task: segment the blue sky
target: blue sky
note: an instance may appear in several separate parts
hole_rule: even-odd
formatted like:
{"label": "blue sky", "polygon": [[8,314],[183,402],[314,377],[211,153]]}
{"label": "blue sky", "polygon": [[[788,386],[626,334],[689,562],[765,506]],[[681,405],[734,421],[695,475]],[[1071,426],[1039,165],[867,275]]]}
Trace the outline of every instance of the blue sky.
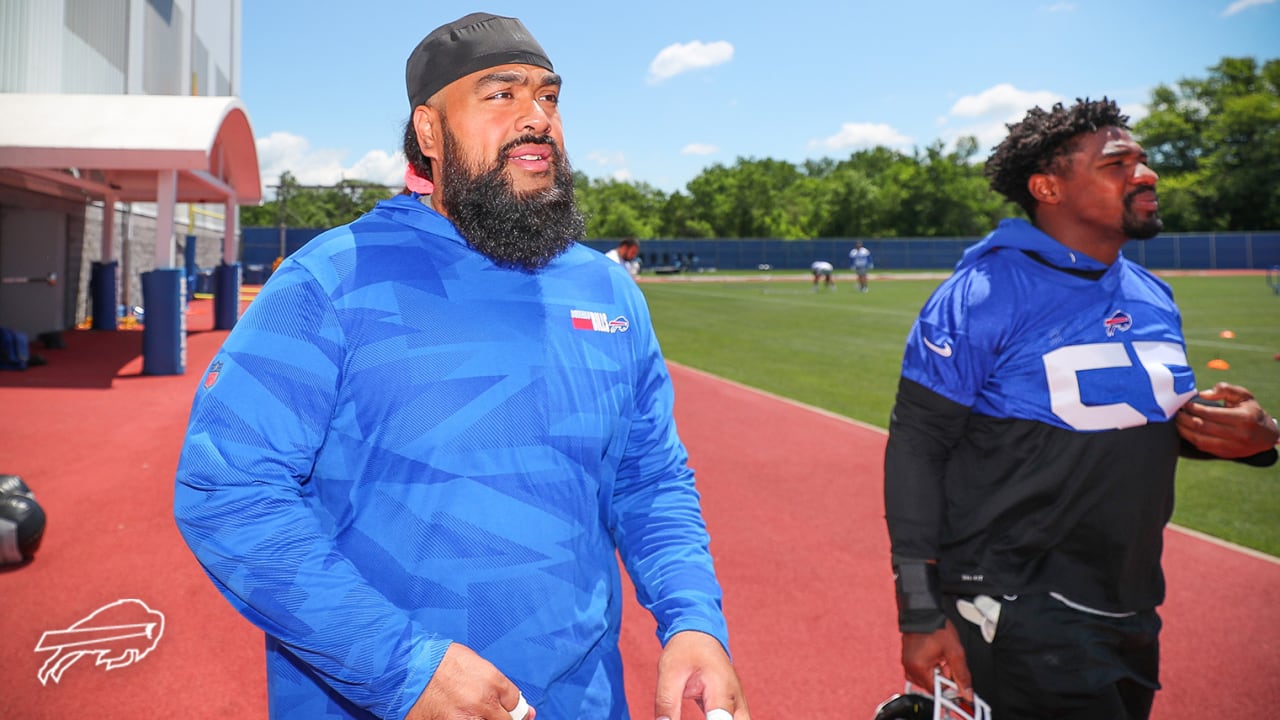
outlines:
{"label": "blue sky", "polygon": [[557,0],[536,4],[492,0],[481,4],[437,0],[247,0],[243,5],[242,93],[257,140],[264,185],[271,185],[287,169],[304,183],[331,183],[347,177],[397,184],[404,170],[398,142],[409,111],[404,85],[404,59],[421,38],[438,25],[477,10],[519,17],[544,47],[565,82],[561,106],[570,160],[587,175],[645,182],[668,193],[680,190],[705,167],[746,157],[800,162],[813,158],[842,158],[859,149],[883,145],[907,151],[963,135],[977,135],[983,156],[1002,137],[1005,125],[1031,107],[1079,97],[1112,96],[1136,119],[1144,115],[1152,87],[1199,76],[1225,55],[1280,58],[1280,3],[1276,0],[877,0],[794,0],[754,3],[737,0]]}

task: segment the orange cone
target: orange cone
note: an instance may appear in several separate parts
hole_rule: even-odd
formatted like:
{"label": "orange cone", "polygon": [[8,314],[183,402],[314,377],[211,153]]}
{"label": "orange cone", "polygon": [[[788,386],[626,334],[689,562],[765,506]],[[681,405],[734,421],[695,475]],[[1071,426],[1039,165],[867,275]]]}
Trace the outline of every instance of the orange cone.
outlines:
{"label": "orange cone", "polygon": [[1227,361],[1220,359],[1212,359],[1207,364],[1207,368],[1218,370],[1227,370],[1231,367]]}
{"label": "orange cone", "polygon": [[1226,339],[1231,339],[1235,338],[1234,332],[1230,330],[1224,330],[1220,332],[1220,337]]}

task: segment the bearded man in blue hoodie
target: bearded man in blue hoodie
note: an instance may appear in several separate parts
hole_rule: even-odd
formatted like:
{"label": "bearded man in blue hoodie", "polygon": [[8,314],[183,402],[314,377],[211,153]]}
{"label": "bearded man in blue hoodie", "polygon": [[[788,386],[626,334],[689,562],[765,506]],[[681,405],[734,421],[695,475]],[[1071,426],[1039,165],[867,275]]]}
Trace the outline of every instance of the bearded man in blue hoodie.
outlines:
{"label": "bearded man in blue hoodie", "polygon": [[405,74],[410,116],[405,128],[406,190],[347,225],[329,230],[283,261],[227,338],[196,392],[175,486],[175,520],[193,552],[229,603],[266,633],[269,714],[272,719],[628,719],[619,640],[623,599],[618,559],[622,560],[663,644],[650,716],[679,720],[682,698],[696,699],[711,717],[751,719],[728,649],[727,628],[695,482],[673,419],[674,393],[642,293],[624,269],[578,242],[584,222],[576,207],[559,106],[562,82],[544,49],[519,19],[474,12],[431,31],[408,56]]}
{"label": "bearded man in blue hoodie", "polygon": [[885,458],[885,495],[907,679],[932,688],[934,671],[953,679],[967,698],[975,691],[999,719],[1134,720],[1148,718],[1158,684],[1158,613],[1166,589],[1160,564],[1163,528],[1172,514],[1175,470],[1179,456],[1227,458],[1258,466],[1274,464],[1280,427],[1245,388],[1223,384],[1198,394],[1186,353],[1179,312],[1168,285],[1120,253],[1130,239],[1148,240],[1161,230],[1154,173],[1115,103],[1105,99],[1029,111],[995,150],[985,168],[993,188],[1021,206],[1031,220],[1010,219],[970,249],[924,306],[908,337]]}

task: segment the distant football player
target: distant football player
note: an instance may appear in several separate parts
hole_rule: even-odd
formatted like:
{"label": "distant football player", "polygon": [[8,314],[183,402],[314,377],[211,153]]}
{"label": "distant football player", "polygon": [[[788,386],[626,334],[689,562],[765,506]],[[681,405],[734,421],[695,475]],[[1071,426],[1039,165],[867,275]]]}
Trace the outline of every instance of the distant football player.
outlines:
{"label": "distant football player", "polygon": [[849,251],[850,265],[856,276],[859,286],[859,291],[864,293],[868,291],[868,271],[874,267],[871,251],[865,247],[862,241],[856,241],[855,247]]}
{"label": "distant football player", "polygon": [[638,276],[641,270],[640,251],[640,244],[635,238],[629,237],[621,240],[617,246],[605,253],[606,257],[623,266],[633,278]]}
{"label": "distant football player", "polygon": [[811,264],[811,271],[813,283],[813,288],[815,292],[819,289],[820,281],[827,289],[835,289],[835,283],[833,278],[834,270],[832,263],[825,261],[816,261]]}

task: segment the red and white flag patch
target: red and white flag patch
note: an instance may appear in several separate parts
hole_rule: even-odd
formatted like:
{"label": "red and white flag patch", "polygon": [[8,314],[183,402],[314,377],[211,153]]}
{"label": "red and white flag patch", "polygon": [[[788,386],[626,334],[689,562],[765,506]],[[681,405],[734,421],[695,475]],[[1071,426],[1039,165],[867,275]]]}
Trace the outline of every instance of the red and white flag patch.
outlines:
{"label": "red and white flag patch", "polygon": [[629,322],[623,315],[610,320],[605,312],[578,310],[570,310],[574,329],[608,333],[626,332],[629,328]]}

